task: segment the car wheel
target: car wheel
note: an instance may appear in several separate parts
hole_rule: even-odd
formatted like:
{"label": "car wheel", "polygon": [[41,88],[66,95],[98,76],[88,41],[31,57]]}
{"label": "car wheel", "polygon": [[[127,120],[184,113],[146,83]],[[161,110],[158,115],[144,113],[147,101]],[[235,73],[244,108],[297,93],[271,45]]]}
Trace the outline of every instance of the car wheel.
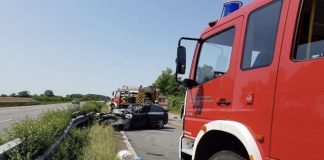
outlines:
{"label": "car wheel", "polygon": [[126,123],[123,127],[123,131],[124,129],[126,131],[131,129],[130,123]]}
{"label": "car wheel", "polygon": [[159,120],[157,124],[157,128],[160,129],[164,127],[164,121],[163,120]]}
{"label": "car wheel", "polygon": [[238,154],[234,152],[226,150],[222,151],[216,153],[208,159],[211,160],[247,160]]}
{"label": "car wheel", "polygon": [[112,112],[114,110],[115,106],[116,105],[112,104],[110,106],[110,111]]}

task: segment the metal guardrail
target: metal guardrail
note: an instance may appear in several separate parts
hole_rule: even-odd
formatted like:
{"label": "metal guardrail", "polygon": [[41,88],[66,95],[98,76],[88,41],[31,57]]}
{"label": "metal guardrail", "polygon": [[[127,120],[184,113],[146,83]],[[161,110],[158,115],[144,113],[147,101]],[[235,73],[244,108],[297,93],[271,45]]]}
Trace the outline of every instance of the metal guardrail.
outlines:
{"label": "metal guardrail", "polygon": [[14,140],[6,143],[0,146],[0,160],[4,160],[5,158],[4,156],[5,152],[6,152],[16,147],[23,142],[18,138]]}
{"label": "metal guardrail", "polygon": [[35,160],[43,160],[49,156],[55,149],[60,143],[60,142],[64,140],[64,139],[70,131],[71,129],[88,120],[93,114],[92,112],[88,114],[84,116],[85,115],[82,115],[72,119],[69,124],[64,131],[64,132],[61,136],[57,138],[53,144],[41,155],[36,158]]}
{"label": "metal guardrail", "polygon": [[[43,160],[49,156],[55,149],[64,139],[70,131],[73,128],[84,122],[89,120],[90,118],[94,113],[90,112],[92,113],[90,113],[86,115],[82,115],[72,119],[71,120],[69,124],[65,129],[63,134],[57,138],[51,146],[41,155],[36,158],[36,160]],[[22,141],[18,138],[14,140],[6,143],[0,146],[0,160],[5,160],[5,153],[10,150],[16,147],[22,143]]]}

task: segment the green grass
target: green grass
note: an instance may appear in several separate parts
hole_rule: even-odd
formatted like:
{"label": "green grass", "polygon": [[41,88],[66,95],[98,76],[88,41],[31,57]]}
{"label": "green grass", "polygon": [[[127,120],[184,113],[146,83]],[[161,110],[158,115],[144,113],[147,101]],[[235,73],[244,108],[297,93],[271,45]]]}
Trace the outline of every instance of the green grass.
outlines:
{"label": "green grass", "polygon": [[112,160],[116,160],[117,150],[117,143],[114,135],[114,131],[112,127],[104,127],[97,125],[95,125],[91,127],[88,137],[88,143],[83,149],[82,153],[83,153],[82,157],[80,157],[80,159],[85,160],[99,160],[103,159]]}
{"label": "green grass", "polygon": [[90,129],[87,127],[83,127],[85,128],[79,128],[73,129],[70,133],[60,144],[55,152],[56,153],[51,154],[48,159],[51,160],[61,160],[76,159],[80,159],[80,157],[82,154],[82,150],[84,146],[88,143],[88,136]]}
{"label": "green grass", "polygon": [[91,102],[85,102],[84,104],[77,108],[77,110],[81,112],[81,114],[86,114],[90,112],[100,112],[102,108],[104,108],[108,106],[105,103],[101,102],[89,101]]}
{"label": "green grass", "polygon": [[175,109],[173,110],[169,110],[169,113],[176,114],[176,115],[180,115],[180,109]]}
{"label": "green grass", "polygon": [[174,96],[169,96],[168,98],[169,106],[168,108],[169,112],[175,114],[180,115],[181,110],[181,106],[184,100],[184,97]]}
{"label": "green grass", "polygon": [[110,112],[110,108],[106,105],[105,106],[101,108],[100,112],[102,113],[106,113]]}

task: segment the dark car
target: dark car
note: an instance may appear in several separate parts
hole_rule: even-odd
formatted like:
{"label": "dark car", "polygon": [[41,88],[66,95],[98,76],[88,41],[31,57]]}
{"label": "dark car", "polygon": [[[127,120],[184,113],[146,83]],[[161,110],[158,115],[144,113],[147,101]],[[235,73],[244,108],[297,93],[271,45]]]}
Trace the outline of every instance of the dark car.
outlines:
{"label": "dark car", "polygon": [[130,120],[130,128],[137,128],[150,127],[159,128],[159,129],[164,127],[164,125],[168,123],[168,111],[165,109],[157,105],[152,105],[134,105],[130,107],[132,108],[127,108],[132,110],[132,117]]}

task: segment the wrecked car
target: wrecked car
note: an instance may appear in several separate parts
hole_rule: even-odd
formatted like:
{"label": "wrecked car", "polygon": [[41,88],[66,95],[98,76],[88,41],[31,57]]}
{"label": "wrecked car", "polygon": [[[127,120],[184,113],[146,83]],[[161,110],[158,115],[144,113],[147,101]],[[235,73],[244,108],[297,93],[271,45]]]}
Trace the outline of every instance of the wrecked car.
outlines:
{"label": "wrecked car", "polygon": [[164,127],[164,125],[168,123],[168,111],[165,109],[157,105],[151,104],[143,105],[139,104],[141,105],[131,104],[133,105],[129,105],[129,107],[119,111],[101,115],[99,121],[98,119],[99,124],[107,125],[111,125],[116,128],[124,130],[127,130],[137,128],[156,128],[160,129]]}

